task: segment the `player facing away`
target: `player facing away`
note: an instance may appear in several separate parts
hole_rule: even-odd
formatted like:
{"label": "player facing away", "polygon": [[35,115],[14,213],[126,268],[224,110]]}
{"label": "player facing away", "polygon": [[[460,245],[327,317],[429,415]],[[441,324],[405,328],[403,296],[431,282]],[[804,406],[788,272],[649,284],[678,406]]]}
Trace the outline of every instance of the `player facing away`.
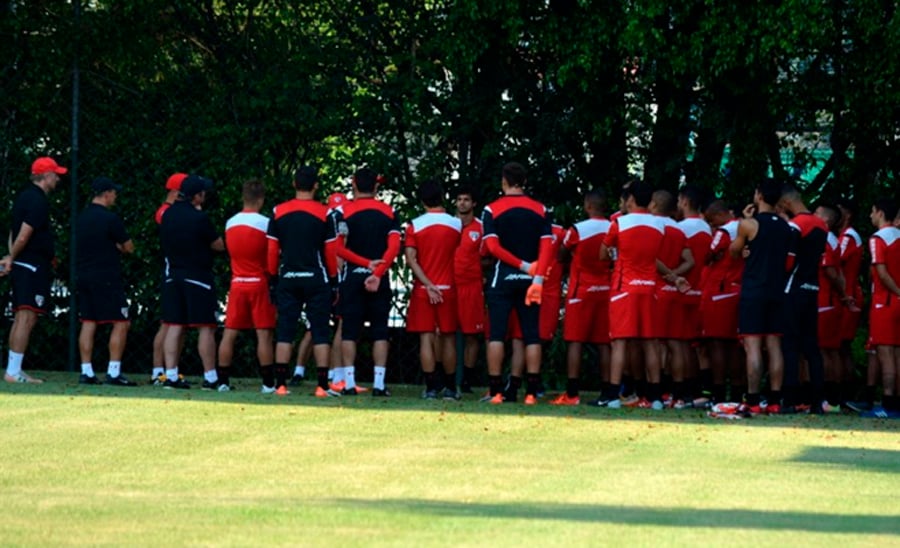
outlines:
{"label": "player facing away", "polygon": [[567,230],[563,239],[560,255],[561,262],[570,262],[569,283],[563,326],[563,338],[567,344],[567,378],[566,391],[549,403],[556,405],[580,405],[580,381],[581,365],[584,343],[597,345],[600,360],[602,381],[608,382],[609,348],[609,322],[610,260],[600,260],[600,249],[611,224],[605,217],[606,197],[602,190],[594,189],[585,194],[583,206],[588,218],[575,224]]}
{"label": "player facing away", "polygon": [[267,268],[267,235],[269,219],[259,213],[265,201],[265,187],[261,181],[249,180],[244,183],[242,189],[243,209],[226,221],[225,245],[229,255],[232,276],[226,304],[225,324],[218,350],[218,391],[231,391],[230,374],[234,351],[234,343],[240,330],[255,329],[257,343],[256,352],[260,370],[273,365],[273,332],[275,325],[276,311],[270,296]]}
{"label": "player facing away", "polygon": [[741,282],[741,292],[739,304],[739,331],[746,353],[747,379],[747,390],[742,412],[753,414],[761,413],[760,392],[764,365],[762,347],[765,343],[769,360],[770,402],[771,412],[778,412],[784,371],[784,363],[780,340],[784,330],[784,293],[787,270],[793,265],[788,262],[788,254],[791,237],[791,229],[785,220],[775,213],[775,207],[781,197],[781,183],[772,179],[765,179],[755,190],[753,203],[744,209],[744,218],[740,222],[736,236],[728,249],[733,257],[745,256],[745,265]]}
{"label": "player facing away", "polygon": [[134,253],[134,245],[120,217],[111,211],[121,187],[107,177],[98,177],[92,183],[92,201],[79,216],[77,222],[78,243],[77,254],[77,284],[81,325],[79,337],[79,348],[81,360],[80,384],[100,384],[99,380],[94,373],[92,359],[94,340],[98,324],[112,324],[108,342],[109,360],[105,383],[118,386],[137,386],[121,373],[121,362],[130,325],[120,257],[122,253]]}
{"label": "player facing away", "polygon": [[[784,406],[782,412],[794,411],[799,404],[809,404],[811,413],[823,413],[822,404],[825,399],[824,388],[824,365],[818,342],[818,315],[819,269],[826,247],[828,229],[823,220],[807,208],[798,189],[792,185],[785,185],[782,189],[782,194],[779,204],[791,217],[793,264],[784,289],[786,301],[785,316],[787,320],[782,341],[782,350],[784,357]],[[804,398],[800,393],[800,357],[801,353],[808,364],[812,390],[810,397]],[[776,396],[771,403],[780,404]]]}
{"label": "player facing away", "polygon": [[455,198],[456,216],[461,222],[462,237],[455,253],[454,264],[454,280],[457,291],[457,309],[458,329],[464,337],[463,358],[463,375],[460,391],[464,393],[472,393],[471,387],[475,381],[475,365],[477,360],[479,345],[485,329],[484,284],[482,265],[482,243],[483,229],[481,220],[475,217],[474,211],[477,201],[474,188],[469,185],[460,185],[454,192]]}
{"label": "player facing away", "polygon": [[[407,332],[420,334],[420,361],[425,380],[424,399],[432,399],[459,400],[460,395],[456,388],[456,354],[455,335],[457,328],[457,293],[453,275],[455,254],[460,242],[462,224],[459,219],[446,213],[443,207],[443,188],[438,182],[430,180],[419,185],[418,196],[426,209],[425,213],[411,220],[406,229],[405,257],[414,277],[407,317]],[[443,391],[438,394],[435,348],[435,337],[441,338],[442,361],[444,369]]]}
{"label": "player facing away", "polygon": [[14,318],[9,337],[9,350],[7,367],[4,380],[11,383],[43,383],[40,379],[33,378],[22,370],[22,364],[32,331],[39,316],[46,313],[49,305],[54,255],[54,242],[47,195],[56,188],[61,175],[67,173],[67,168],[58,165],[51,157],[41,157],[32,162],[30,182],[17,196],[13,203],[9,236],[9,253],[0,262],[0,276],[10,275],[11,281]]}
{"label": "player facing away", "polygon": [[838,232],[840,253],[840,267],[846,286],[846,294],[852,298],[851,305],[841,308],[840,336],[841,344],[840,352],[842,368],[842,379],[848,383],[853,380],[854,366],[852,356],[851,345],[857,334],[862,313],[861,308],[863,301],[862,285],[860,279],[865,245],[860,235],[852,225],[856,215],[856,206],[849,200],[840,200],[837,204],[840,215],[840,228]]}
{"label": "player facing away", "polygon": [[201,210],[207,194],[212,188],[212,181],[196,175],[190,175],[182,182],[177,200],[163,215],[160,230],[161,243],[166,262],[165,279],[162,296],[163,321],[169,325],[164,342],[166,373],[165,388],[186,389],[191,387],[179,377],[182,335],[186,328],[196,328],[198,332],[198,348],[204,372],[203,389],[213,389],[217,387],[215,331],[217,324],[216,312],[218,305],[214,283],[213,266],[214,253],[225,251],[224,243],[206,213]]}
{"label": "player facing away", "polygon": [[870,309],[870,342],[874,347],[881,370],[883,394],[882,405],[861,414],[865,417],[886,418],[900,418],[900,400],[898,400],[898,391],[900,363],[900,230],[892,223],[898,212],[897,203],[888,198],[879,198],[873,205],[870,218],[877,231],[870,237],[869,246],[871,256],[873,291]]}
{"label": "player facing away", "polygon": [[[152,371],[150,380],[154,386],[162,386],[166,379],[163,346],[168,329],[168,325],[162,320],[152,343]],[[165,187],[166,191],[166,197],[164,201],[155,211],[154,218],[158,229],[161,224],[163,215],[177,199],[181,184],[188,174],[178,172],[173,174],[167,179]],[[165,284],[165,272],[160,284],[160,294]],[[183,336],[178,345],[183,345]]]}
{"label": "player facing away", "polygon": [[715,229],[709,250],[707,265],[700,306],[702,327],[702,335],[711,372],[712,400],[720,403],[726,401],[726,377],[730,377],[732,388],[732,398],[736,399],[737,387],[743,386],[746,378],[746,368],[739,358],[738,330],[739,305],[744,264],[743,255],[732,255],[729,250],[732,241],[736,239],[739,223],[723,200],[716,200],[705,209],[706,218]]}
{"label": "player facing away", "polygon": [[334,216],[339,232],[343,237],[343,245],[338,246],[338,256],[346,261],[346,273],[340,285],[342,324],[342,352],[345,388],[341,391],[342,395],[356,395],[355,368],[358,341],[364,322],[368,320],[373,341],[372,352],[374,367],[372,397],[391,397],[391,392],[385,386],[386,364],[389,350],[388,325],[392,294],[387,273],[400,251],[401,232],[394,208],[375,197],[380,182],[377,174],[369,168],[361,168],[352,176],[353,199],[336,210]]}
{"label": "player facing away", "polygon": [[504,344],[511,312],[515,309],[520,323],[525,350],[525,361],[527,377],[525,405],[535,405],[537,401],[542,353],[539,331],[539,307],[542,296],[542,286],[552,251],[552,236],[549,216],[546,206],[524,194],[527,172],[521,164],[511,162],[503,166],[501,181],[503,196],[485,207],[483,212],[484,242],[487,252],[497,260],[486,291],[486,299],[488,303],[490,330],[487,354],[489,381],[489,402],[503,403],[501,372],[504,354]]}
{"label": "player facing away", "polygon": [[305,311],[312,334],[313,352],[317,367],[317,386],[315,394],[318,398],[338,394],[329,392],[327,378],[329,365],[330,343],[329,317],[337,286],[336,250],[339,245],[334,223],[328,214],[328,207],[314,199],[318,186],[318,170],[311,166],[303,166],[295,173],[293,184],[295,191],[295,198],[277,205],[268,229],[268,273],[278,278],[276,296],[278,314],[276,332],[275,364],[273,368],[261,367],[262,393],[288,394],[287,384],[291,354],[301,312]]}
{"label": "player facing away", "polygon": [[633,340],[643,352],[647,384],[646,398],[655,409],[662,409],[661,370],[661,359],[655,312],[659,257],[665,235],[665,222],[660,218],[647,211],[653,196],[653,188],[644,181],[635,181],[622,191],[627,214],[621,215],[613,222],[600,250],[600,259],[609,259],[611,249],[616,249],[617,253],[610,294],[609,316],[611,348],[610,382],[605,385],[599,398],[591,404],[602,407],[620,408],[622,404],[619,398],[623,373],[627,360],[627,343]]}

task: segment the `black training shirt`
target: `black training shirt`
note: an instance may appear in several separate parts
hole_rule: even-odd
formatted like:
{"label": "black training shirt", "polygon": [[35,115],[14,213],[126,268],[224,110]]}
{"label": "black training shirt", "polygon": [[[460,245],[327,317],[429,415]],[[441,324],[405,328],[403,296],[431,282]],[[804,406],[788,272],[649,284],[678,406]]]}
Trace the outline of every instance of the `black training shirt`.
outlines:
{"label": "black training shirt", "polygon": [[206,213],[197,209],[188,201],[176,201],[166,212],[162,219],[160,230],[161,245],[166,262],[167,275],[173,273],[188,274],[192,276],[203,276],[207,279],[211,279],[214,253],[210,246],[219,236]]}
{"label": "black training shirt", "polygon": [[115,280],[121,278],[121,253],[115,244],[125,244],[130,238],[120,217],[100,204],[90,203],[79,216],[76,223],[78,237],[77,246],[77,270],[79,278],[91,280]]}
{"label": "black training shirt", "polygon": [[27,186],[15,199],[12,211],[12,238],[14,242],[19,233],[23,222],[31,226],[34,230],[26,246],[14,260],[30,264],[46,264],[51,262],[54,257],[54,240],[49,215],[49,202],[46,194],[40,187],[32,183]]}

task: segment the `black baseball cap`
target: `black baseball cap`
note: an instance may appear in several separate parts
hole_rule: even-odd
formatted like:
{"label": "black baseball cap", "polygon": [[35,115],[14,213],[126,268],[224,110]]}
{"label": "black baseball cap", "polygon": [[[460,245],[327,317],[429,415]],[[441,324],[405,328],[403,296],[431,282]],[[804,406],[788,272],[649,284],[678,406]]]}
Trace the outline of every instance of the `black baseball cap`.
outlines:
{"label": "black baseball cap", "polygon": [[92,191],[97,195],[110,190],[121,191],[122,187],[114,182],[113,180],[107,177],[102,176],[94,179],[91,184]]}
{"label": "black baseball cap", "polygon": [[191,198],[200,192],[204,192],[213,189],[213,183],[211,180],[201,176],[192,174],[187,176],[181,183],[180,192],[181,195],[186,198]]}

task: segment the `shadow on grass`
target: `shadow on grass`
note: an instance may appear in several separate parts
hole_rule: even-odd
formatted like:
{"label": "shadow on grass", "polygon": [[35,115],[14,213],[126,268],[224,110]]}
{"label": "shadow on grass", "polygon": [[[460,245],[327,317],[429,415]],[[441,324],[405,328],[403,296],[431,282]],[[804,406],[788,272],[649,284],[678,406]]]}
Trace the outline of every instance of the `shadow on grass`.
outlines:
{"label": "shadow on grass", "polygon": [[337,499],[333,503],[346,507],[357,507],[392,514],[400,513],[469,518],[545,520],[633,525],[780,530],[825,533],[874,534],[900,534],[900,521],[894,516],[877,516],[857,514],[830,514],[806,512],[729,509],[706,509],[677,507],[661,508],[583,504],[562,504],[546,502],[520,503],[467,503],[418,499],[393,499],[379,500]]}
{"label": "shadow on grass", "polygon": [[814,464],[832,467],[845,467],[877,472],[896,474],[900,473],[900,451],[894,450],[842,447],[830,447],[812,446],[804,449],[802,453],[791,459],[792,462],[808,464]]}
{"label": "shadow on grass", "polygon": [[[131,388],[78,385],[76,373],[47,372],[34,375],[46,380],[44,384],[36,385],[0,383],[0,398],[7,394],[38,396],[61,396],[71,398],[84,396],[117,399],[148,399],[270,406],[301,406],[317,408],[375,409],[381,411],[414,411],[444,413],[502,415],[532,417],[554,417],[603,421],[633,420],[677,424],[704,424],[713,428],[750,427],[803,428],[839,431],[881,431],[900,432],[900,420],[862,419],[854,415],[834,415],[820,416],[798,415],[763,417],[734,421],[726,421],[707,418],[705,410],[694,409],[657,411],[637,409],[608,410],[582,405],[575,407],[560,407],[547,404],[550,395],[535,406],[525,406],[520,403],[495,405],[479,402],[479,394],[468,394],[460,401],[422,400],[420,386],[398,385],[391,387],[395,397],[388,399],[371,397],[368,393],[352,397],[319,399],[312,396],[315,382],[306,382],[300,387],[291,387],[292,393],[285,397],[259,394],[259,380],[247,378],[232,379],[232,383],[238,390],[226,393],[200,390],[197,382],[190,390],[171,390],[146,384]],[[581,401],[588,402],[592,398],[584,393]]]}

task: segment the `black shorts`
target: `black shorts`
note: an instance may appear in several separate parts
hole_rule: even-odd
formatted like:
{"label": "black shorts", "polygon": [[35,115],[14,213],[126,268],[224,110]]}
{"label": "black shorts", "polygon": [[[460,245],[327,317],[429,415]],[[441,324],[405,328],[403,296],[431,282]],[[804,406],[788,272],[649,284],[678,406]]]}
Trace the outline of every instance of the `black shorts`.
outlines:
{"label": "black shorts", "polygon": [[78,279],[78,308],[81,321],[104,323],[124,322],[128,321],[128,305],[124,288],[120,280],[92,280]]}
{"label": "black shorts", "polygon": [[738,330],[739,336],[753,335],[757,336],[774,335],[782,335],[785,329],[784,306],[784,296],[780,294],[773,296],[748,296],[741,294],[739,304],[739,321]]}
{"label": "black shorts", "polygon": [[12,290],[12,300],[13,312],[22,309],[32,310],[42,315],[49,310],[52,273],[50,263],[43,264],[29,263],[19,261],[14,261],[10,274]]}
{"label": "black shorts", "polygon": [[376,292],[370,292],[365,289],[364,282],[367,276],[350,274],[340,284],[340,314],[343,321],[342,328],[342,339],[348,341],[358,341],[365,320],[370,323],[371,337],[375,341],[388,339],[388,321],[391,307],[392,293],[386,275],[381,278],[381,284]]}
{"label": "black shorts", "polygon": [[217,326],[216,313],[218,306],[214,282],[207,276],[173,275],[166,278],[163,286],[162,299],[162,321],[166,324],[194,327],[213,327]]}
{"label": "black shorts", "polygon": [[329,319],[331,310],[331,290],[328,285],[320,282],[315,283],[294,279],[283,279],[279,280],[276,292],[276,303],[278,314],[276,332],[276,341],[280,343],[292,343],[296,335],[301,316],[301,312],[305,312],[314,345],[330,343]]}
{"label": "black shorts", "polygon": [[540,312],[540,307],[536,305],[525,305],[525,299],[528,288],[531,284],[531,280],[517,280],[498,282],[495,287],[490,287],[486,290],[485,297],[488,307],[488,311],[490,328],[489,341],[505,341],[509,323],[510,313],[514,308],[517,312],[524,344],[528,345],[541,343],[539,334]]}

